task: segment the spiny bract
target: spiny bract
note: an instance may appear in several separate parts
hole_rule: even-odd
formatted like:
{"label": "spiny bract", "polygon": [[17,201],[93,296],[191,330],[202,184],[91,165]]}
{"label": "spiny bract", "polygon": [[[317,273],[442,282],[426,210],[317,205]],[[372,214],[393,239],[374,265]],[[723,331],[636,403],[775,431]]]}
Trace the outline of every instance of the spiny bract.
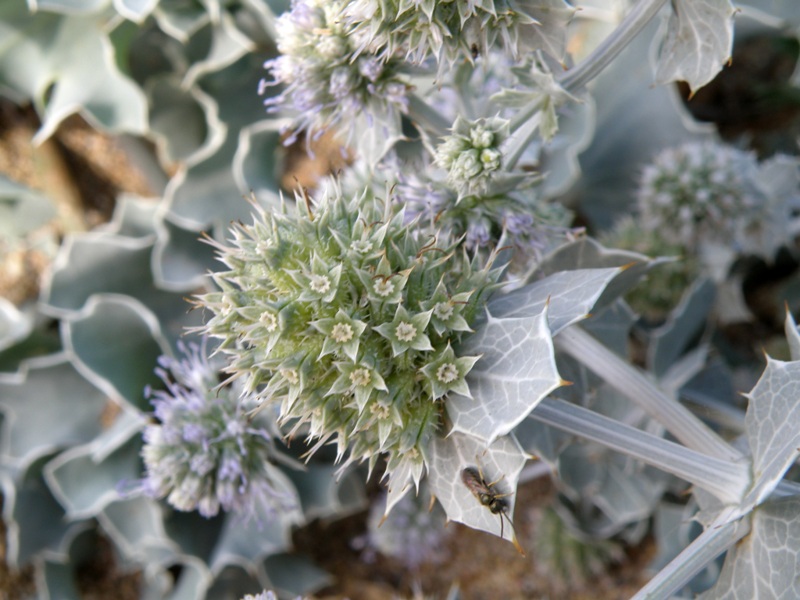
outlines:
{"label": "spiny bract", "polygon": [[418,484],[423,471],[427,443],[441,423],[445,395],[450,391],[470,396],[465,377],[479,357],[458,355],[453,347],[481,309],[499,277],[499,269],[477,267],[456,244],[444,244],[413,222],[404,224],[404,214],[397,204],[362,193],[347,201],[337,188],[314,204],[299,199],[295,209],[276,213],[257,207],[253,225],[236,224],[230,246],[216,244],[221,259],[229,270],[213,275],[221,291],[200,296],[200,303],[214,312],[203,332],[222,340],[220,350],[230,355],[228,370],[234,378],[243,377],[246,389],[261,402],[280,402],[280,419],[322,444],[335,438],[340,459],[349,447],[349,462],[367,460],[372,469],[380,452],[388,453],[388,474],[398,467]]}

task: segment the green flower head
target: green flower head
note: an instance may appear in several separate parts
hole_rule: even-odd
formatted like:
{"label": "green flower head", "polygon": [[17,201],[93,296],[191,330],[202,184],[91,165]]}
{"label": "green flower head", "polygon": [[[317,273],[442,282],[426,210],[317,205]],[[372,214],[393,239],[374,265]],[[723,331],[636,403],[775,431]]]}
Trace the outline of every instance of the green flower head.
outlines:
{"label": "green flower head", "polygon": [[441,424],[445,397],[449,391],[470,395],[465,376],[479,358],[457,356],[452,347],[469,328],[499,278],[499,269],[480,268],[444,234],[431,235],[408,219],[396,202],[387,202],[366,194],[347,199],[337,188],[314,204],[297,203],[296,208],[273,212],[257,207],[252,225],[235,224],[230,245],[215,244],[227,269],[212,276],[221,290],[200,297],[200,302],[213,314],[201,331],[221,340],[221,351],[229,356],[227,370],[264,404],[278,405],[281,420],[304,430],[320,444],[336,440],[340,456],[349,451],[349,461],[368,460],[372,467],[380,453],[387,452],[390,465],[400,465],[417,484],[422,474],[428,441]]}

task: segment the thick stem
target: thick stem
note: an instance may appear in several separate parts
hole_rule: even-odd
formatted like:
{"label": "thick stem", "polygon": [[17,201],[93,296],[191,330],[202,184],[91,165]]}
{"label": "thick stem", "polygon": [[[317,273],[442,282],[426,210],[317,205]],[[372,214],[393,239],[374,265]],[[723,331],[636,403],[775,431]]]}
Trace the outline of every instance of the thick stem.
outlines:
{"label": "thick stem", "polygon": [[543,399],[530,414],[532,418],[551,426],[599,443],[613,450],[627,455],[688,481],[712,494],[725,504],[734,504],[740,501],[750,483],[749,466],[746,462],[735,462],[710,457],[675,443],[653,435],[576,405],[559,400]]}
{"label": "thick stem", "polygon": [[440,138],[446,136],[450,130],[451,124],[437,111],[415,94],[409,94],[409,98],[408,112],[409,116],[417,125],[423,127],[433,138]]}
{"label": "thick stem", "polygon": [[597,76],[633,39],[657,14],[667,0],[640,0],[613,32],[600,43],[594,51],[579,64],[561,75],[558,79],[562,87],[568,91],[575,92],[583,88],[586,84]]}
{"label": "thick stem", "polygon": [[512,171],[528,146],[536,136],[541,118],[541,112],[535,111],[531,113],[531,117],[520,126],[509,139],[508,147],[504,152],[504,167],[508,172]]}
{"label": "thick stem", "polygon": [[728,444],[685,407],[660,389],[640,371],[616,355],[589,334],[574,325],[562,331],[554,338],[557,348],[567,353],[603,379],[615,389],[627,397],[660,423],[677,439],[687,447],[708,456],[729,461],[736,461],[742,459],[742,454]]}
{"label": "thick stem", "polygon": [[688,546],[631,599],[634,600],[653,600],[661,598],[670,598],[677,591],[683,587],[708,564],[731,547],[739,540],[749,533],[750,529],[749,520],[743,519],[716,526],[709,527]]}

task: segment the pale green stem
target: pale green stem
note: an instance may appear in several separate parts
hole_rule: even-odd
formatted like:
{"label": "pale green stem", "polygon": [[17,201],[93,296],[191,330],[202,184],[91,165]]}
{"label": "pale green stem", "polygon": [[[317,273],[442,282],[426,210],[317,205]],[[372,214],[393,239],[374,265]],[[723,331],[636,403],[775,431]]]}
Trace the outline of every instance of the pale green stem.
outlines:
{"label": "pale green stem", "polygon": [[672,597],[674,593],[683,588],[698,572],[750,532],[750,526],[748,518],[735,521],[716,526],[709,527],[653,578],[631,600],[655,600]]}
{"label": "pale green stem", "polygon": [[736,461],[742,459],[742,454],[727,443],[685,407],[668,395],[640,371],[612,352],[589,334],[578,327],[574,326],[561,331],[554,340],[558,349],[566,352],[604,380],[615,389],[631,400],[662,425],[677,439],[687,447],[711,457],[729,461]]}
{"label": "pale green stem", "polygon": [[575,92],[581,89],[615,59],[618,55],[649,22],[656,16],[667,0],[640,0],[611,34],[604,39],[581,63],[561,74],[558,80],[561,86],[567,91]]}
{"label": "pale green stem", "polygon": [[523,154],[525,150],[536,136],[541,118],[541,112],[534,112],[515,132],[508,140],[507,147],[503,152],[504,162],[504,167],[508,172],[512,171]]}
{"label": "pale green stem", "polygon": [[740,501],[750,483],[749,463],[713,458],[657,436],[648,433],[582,407],[561,400],[543,399],[529,416],[546,424],[596,442],[615,451],[625,454],[683,479],[712,494],[725,504],[734,504]]}
{"label": "pale green stem", "polygon": [[[616,57],[655,16],[667,0],[640,0],[613,32],[602,41],[595,50],[578,65],[561,74],[556,80],[567,92],[578,92],[616,58]],[[505,153],[504,166],[509,171],[515,167],[517,162],[536,135],[539,123],[536,117],[541,107],[541,101],[537,99],[521,109],[511,122],[511,131],[516,133],[509,141],[508,149]]]}
{"label": "pale green stem", "polygon": [[448,135],[452,124],[447,121],[441,114],[415,94],[409,94],[408,98],[409,100],[408,112],[409,116],[417,125],[423,127],[433,138],[441,138]]}

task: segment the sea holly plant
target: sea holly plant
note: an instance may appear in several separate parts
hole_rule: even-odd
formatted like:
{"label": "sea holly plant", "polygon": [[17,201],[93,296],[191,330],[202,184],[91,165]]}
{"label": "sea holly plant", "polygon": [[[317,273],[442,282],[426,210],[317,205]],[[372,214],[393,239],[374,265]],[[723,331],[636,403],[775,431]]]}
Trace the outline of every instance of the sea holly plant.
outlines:
{"label": "sea holly plant", "polygon": [[[731,548],[712,599],[753,584],[753,596],[795,595],[793,578],[742,582],[741,571],[765,571],[794,557],[798,489],[785,474],[797,457],[798,333],[793,321],[786,319],[792,361],[771,360],[749,396],[747,413],[718,405],[739,428],[711,427],[681,402],[709,370],[708,332],[697,323],[712,303],[708,285],[697,281],[660,330],[646,333],[645,369],[633,366],[627,355],[628,338],[643,333],[622,297],[639,279],[652,286],[664,254],[708,254],[721,249],[726,269],[740,251],[768,259],[793,242],[798,163],[784,156],[760,161],[689,127],[657,132],[659,149],[616,178],[640,182],[637,225],[664,242],[643,255],[601,246],[575,225],[614,222],[607,205],[565,201],[563,190],[590,186],[612,195],[620,181],[597,181],[582,150],[618,158],[604,143],[627,137],[621,121],[594,133],[594,96],[598,96],[599,127],[609,126],[599,96],[625,85],[640,108],[649,84],[684,80],[695,93],[730,59],[735,8],[728,0],[638,0],[605,39],[576,59],[566,52],[581,41],[569,24],[585,14],[563,1],[295,0],[281,17],[259,0],[202,3],[190,9],[173,2],[37,2],[35,15],[19,0],[0,10],[0,28],[12,42],[0,50],[0,85],[33,101],[43,120],[42,139],[75,109],[99,127],[148,136],[174,176],[158,178],[165,197],[150,202],[121,200],[112,225],[65,241],[32,314],[4,307],[3,352],[16,352],[42,315],[59,321],[60,352],[30,361],[3,379],[2,475],[14,560],[35,559],[51,590],[68,580],[89,520],[111,539],[125,567],[145,569],[145,597],[164,597],[180,588],[193,598],[256,594],[284,574],[314,570],[289,554],[290,529],[316,516],[340,515],[357,505],[334,481],[364,480],[358,462],[387,479],[386,516],[399,515],[424,485],[452,519],[523,545],[517,537],[518,486],[533,455],[554,472],[564,499],[593,488],[578,509],[601,516],[578,523],[595,535],[637,540],[665,490],[691,493],[703,531],[641,594],[667,598],[720,553]],[[292,200],[279,196],[281,140],[314,143],[330,130],[354,164],[323,190],[300,189]],[[80,55],[102,52],[102,69],[93,75],[58,52],[75,40]],[[652,41],[656,69],[645,80],[623,54],[627,49],[643,67],[641,41]],[[42,418],[56,381],[67,377],[59,407]],[[46,511],[47,537],[36,537],[32,506]],[[646,488],[638,504],[613,501]],[[183,294],[201,308],[187,316]],[[617,66],[617,82],[598,79]],[[196,240],[202,230],[212,251]],[[90,412],[70,410],[88,401]]]}

